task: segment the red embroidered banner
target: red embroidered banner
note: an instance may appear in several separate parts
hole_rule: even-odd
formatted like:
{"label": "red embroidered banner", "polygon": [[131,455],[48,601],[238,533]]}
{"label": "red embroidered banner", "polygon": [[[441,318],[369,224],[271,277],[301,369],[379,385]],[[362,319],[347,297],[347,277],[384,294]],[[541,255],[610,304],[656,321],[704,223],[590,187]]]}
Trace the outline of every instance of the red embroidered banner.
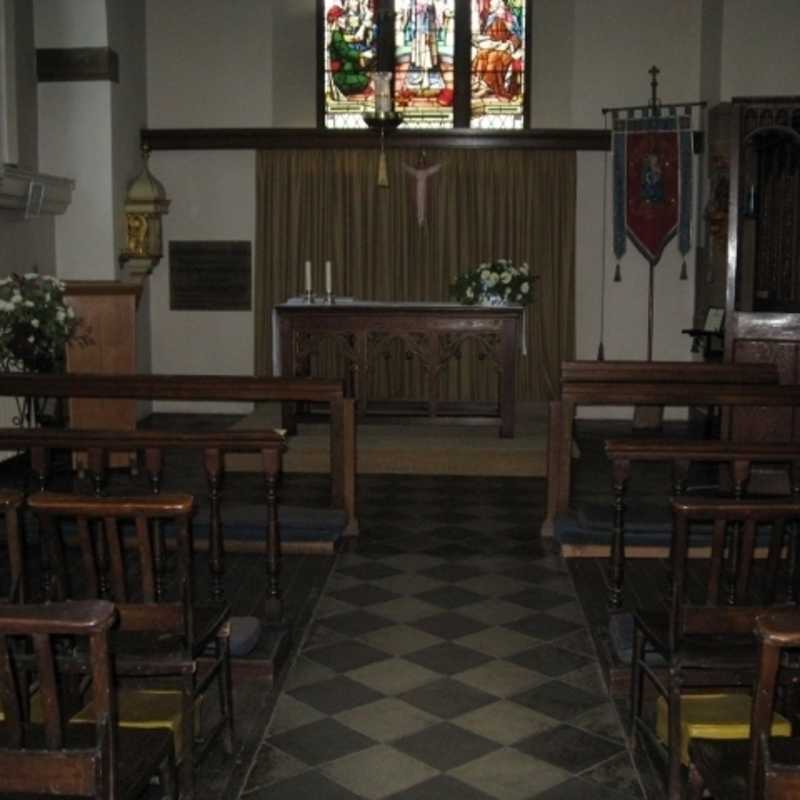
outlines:
{"label": "red embroidered banner", "polygon": [[630,237],[640,251],[652,265],[658,262],[665,246],[677,231],[678,219],[678,131],[661,132],[645,131],[636,133],[628,131],[626,145],[627,178],[626,185],[626,226]]}

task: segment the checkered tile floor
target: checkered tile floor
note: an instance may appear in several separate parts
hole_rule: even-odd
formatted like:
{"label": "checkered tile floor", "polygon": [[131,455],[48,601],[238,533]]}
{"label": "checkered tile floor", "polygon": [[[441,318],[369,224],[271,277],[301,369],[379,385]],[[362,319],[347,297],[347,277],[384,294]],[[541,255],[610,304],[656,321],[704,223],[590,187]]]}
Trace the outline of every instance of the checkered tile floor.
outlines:
{"label": "checkered tile floor", "polygon": [[597,660],[575,592],[562,560],[538,539],[544,483],[529,480],[375,476],[362,479],[362,544],[358,551],[341,554],[318,609],[315,621],[287,679],[242,797],[252,800],[379,800],[450,800],[571,800],[630,800],[644,797],[625,746],[617,714],[605,691]]}

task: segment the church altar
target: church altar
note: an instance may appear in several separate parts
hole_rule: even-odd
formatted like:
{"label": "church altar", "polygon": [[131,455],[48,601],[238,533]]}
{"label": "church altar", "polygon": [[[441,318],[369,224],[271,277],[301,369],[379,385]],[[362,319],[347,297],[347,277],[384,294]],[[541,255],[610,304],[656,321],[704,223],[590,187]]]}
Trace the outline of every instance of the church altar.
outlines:
{"label": "church altar", "polygon": [[[293,299],[273,309],[274,374],[295,377],[310,374],[312,357],[318,354],[323,341],[331,341],[346,363],[348,391],[355,400],[360,418],[366,414],[368,405],[366,393],[367,379],[378,358],[385,356],[396,341],[400,341],[406,353],[420,361],[427,378],[427,416],[438,417],[445,406],[438,398],[438,380],[449,359],[460,357],[464,345],[470,341],[475,343],[481,356],[498,374],[498,401],[496,409],[500,437],[509,438],[514,436],[516,355],[522,329],[523,309],[520,305],[492,306],[421,302],[374,302],[339,299],[332,304],[307,303],[300,299]],[[296,430],[296,404],[285,403],[283,425],[291,432]],[[447,403],[447,409],[469,414],[470,403]]]}

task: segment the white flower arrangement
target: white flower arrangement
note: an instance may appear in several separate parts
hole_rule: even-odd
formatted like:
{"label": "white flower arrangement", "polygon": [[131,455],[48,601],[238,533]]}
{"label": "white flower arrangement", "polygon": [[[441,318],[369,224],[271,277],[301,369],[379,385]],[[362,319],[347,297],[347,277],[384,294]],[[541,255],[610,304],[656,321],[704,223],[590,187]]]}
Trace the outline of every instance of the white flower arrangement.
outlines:
{"label": "white flower arrangement", "polygon": [[523,262],[520,266],[515,266],[510,259],[497,259],[493,261],[481,263],[471,271],[458,276],[449,288],[451,298],[461,303],[470,305],[479,304],[530,304],[533,300],[533,284],[536,278],[531,274],[528,264]]}
{"label": "white flower arrangement", "polygon": [[51,371],[62,358],[67,344],[74,341],[81,343],[88,341],[87,337],[78,335],[79,321],[74,311],[64,300],[65,285],[56,278],[31,272],[21,276],[16,274],[0,281],[0,370]]}

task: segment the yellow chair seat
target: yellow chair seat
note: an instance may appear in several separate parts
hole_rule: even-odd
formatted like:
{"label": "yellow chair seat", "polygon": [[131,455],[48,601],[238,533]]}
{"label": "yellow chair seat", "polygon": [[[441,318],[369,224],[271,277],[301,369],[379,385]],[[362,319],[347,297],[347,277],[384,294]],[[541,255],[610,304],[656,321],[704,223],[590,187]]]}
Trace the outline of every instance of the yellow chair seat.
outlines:
{"label": "yellow chair seat", "polygon": [[[180,691],[167,690],[122,689],[117,691],[118,723],[120,727],[149,730],[158,729],[168,729],[172,732],[175,742],[175,749],[177,756],[181,754],[182,714],[182,696]],[[94,712],[91,702],[70,720],[76,723],[95,723]],[[201,696],[195,700],[195,736],[199,732]]]}
{"label": "yellow chair seat", "polygon": [[[692,738],[723,739],[732,740],[750,738],[751,698],[748,694],[721,693],[711,694],[684,695],[681,699],[681,761],[688,766],[689,760],[688,752],[689,742]],[[668,741],[668,707],[666,701],[662,696],[657,699],[657,735],[664,744]],[[791,723],[776,711],[772,721],[771,736],[791,736]]]}
{"label": "yellow chair seat", "polygon": [[[35,689],[30,697],[30,722],[37,724],[41,724],[43,720],[43,716],[41,702],[41,695],[37,688]],[[4,709],[0,702],[0,722],[5,721]]]}

